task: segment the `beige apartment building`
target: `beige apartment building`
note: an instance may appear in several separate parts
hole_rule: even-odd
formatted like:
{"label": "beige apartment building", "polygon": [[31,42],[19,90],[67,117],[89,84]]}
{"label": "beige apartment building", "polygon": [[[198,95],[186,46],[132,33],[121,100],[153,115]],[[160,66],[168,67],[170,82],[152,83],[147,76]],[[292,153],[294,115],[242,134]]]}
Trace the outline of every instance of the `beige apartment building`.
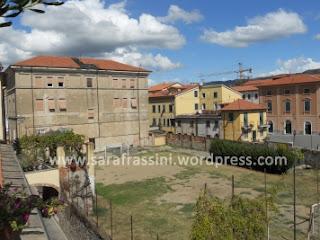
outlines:
{"label": "beige apartment building", "polygon": [[148,141],[148,77],[150,71],[109,60],[103,60],[88,58],[79,58],[48,56],[38,56],[9,66],[5,73],[5,87],[6,119],[8,127],[8,139],[12,140],[25,135],[46,133],[51,130],[64,129],[73,129],[75,133],[83,134],[88,141],[94,141],[97,149],[103,149],[107,146],[122,145],[132,146],[145,145]]}

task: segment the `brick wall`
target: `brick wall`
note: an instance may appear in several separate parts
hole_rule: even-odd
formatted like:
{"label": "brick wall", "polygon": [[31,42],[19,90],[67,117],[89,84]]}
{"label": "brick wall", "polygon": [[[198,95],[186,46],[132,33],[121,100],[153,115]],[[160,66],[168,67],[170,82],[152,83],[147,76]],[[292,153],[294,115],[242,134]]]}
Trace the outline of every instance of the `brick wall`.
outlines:
{"label": "brick wall", "polygon": [[187,135],[178,134],[168,133],[166,137],[167,144],[170,145],[178,147],[193,149],[203,151],[209,151],[211,139],[206,137],[193,136]]}

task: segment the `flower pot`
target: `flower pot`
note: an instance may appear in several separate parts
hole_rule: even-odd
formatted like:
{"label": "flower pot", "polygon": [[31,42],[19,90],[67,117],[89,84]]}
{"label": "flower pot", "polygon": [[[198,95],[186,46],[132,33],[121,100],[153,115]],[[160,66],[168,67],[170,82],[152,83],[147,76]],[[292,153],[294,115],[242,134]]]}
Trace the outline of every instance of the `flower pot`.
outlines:
{"label": "flower pot", "polygon": [[11,227],[9,226],[7,226],[2,229],[0,229],[0,239],[3,240],[18,240],[20,239],[20,235],[21,231],[13,231]]}

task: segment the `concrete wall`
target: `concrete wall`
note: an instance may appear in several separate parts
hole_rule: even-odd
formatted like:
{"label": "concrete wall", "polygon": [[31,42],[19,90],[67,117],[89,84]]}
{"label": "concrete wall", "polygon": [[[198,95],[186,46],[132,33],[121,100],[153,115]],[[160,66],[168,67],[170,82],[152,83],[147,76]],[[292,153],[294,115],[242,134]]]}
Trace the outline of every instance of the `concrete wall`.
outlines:
{"label": "concrete wall", "polygon": [[51,169],[49,170],[37,171],[31,172],[27,172],[26,171],[25,176],[29,185],[37,187],[38,186],[44,186],[51,187],[55,188],[59,193],[60,189],[60,185],[59,170],[57,169]]}
{"label": "concrete wall", "polygon": [[[46,132],[50,130],[55,130],[61,128],[71,128],[77,133],[85,135],[87,140],[95,137],[97,148],[104,149],[106,144],[110,144],[145,145],[148,140],[148,103],[147,76],[139,77],[135,73],[88,72],[65,70],[49,70],[45,71],[36,69],[28,69],[16,71],[12,78],[6,79],[10,82],[15,82],[11,89],[7,88],[7,98],[9,126],[9,138],[13,139],[20,136]],[[66,99],[66,110],[62,112],[59,108],[59,99]],[[126,107],[114,105],[116,99],[127,101]],[[38,111],[36,107],[36,100],[43,100],[43,110]],[[49,99],[54,99],[55,111],[53,112],[49,110]],[[87,87],[87,78],[92,78],[92,87]],[[121,85],[121,80],[126,80],[127,84],[124,89]],[[134,88],[129,87],[131,80],[135,83]],[[59,88],[59,82],[63,82],[64,86]],[[113,84],[116,78],[119,83],[118,85]],[[89,118],[90,112],[93,112],[93,116]],[[47,86],[48,83],[52,83],[52,87]],[[133,102],[138,103],[135,108]]]}
{"label": "concrete wall", "polygon": [[[192,89],[187,91],[183,91],[183,92],[175,96],[175,116],[185,114],[193,114],[200,110],[201,108],[199,98],[200,91],[199,93],[199,87],[196,87]],[[197,111],[195,108],[195,104],[198,104],[199,109]],[[195,92],[197,91],[198,93],[198,97],[195,97]]]}
{"label": "concrete wall", "polygon": [[[220,127],[221,121],[218,119],[203,119],[185,118],[183,119],[177,119],[176,122],[176,134],[184,134],[197,136],[204,137],[209,137],[214,138],[218,136],[220,136]],[[210,127],[207,127],[207,121],[210,122]],[[217,128],[215,125],[216,125],[215,121],[219,121],[218,122]],[[193,120],[193,127],[191,127],[191,123]],[[178,124],[179,120],[181,125],[179,127]]]}

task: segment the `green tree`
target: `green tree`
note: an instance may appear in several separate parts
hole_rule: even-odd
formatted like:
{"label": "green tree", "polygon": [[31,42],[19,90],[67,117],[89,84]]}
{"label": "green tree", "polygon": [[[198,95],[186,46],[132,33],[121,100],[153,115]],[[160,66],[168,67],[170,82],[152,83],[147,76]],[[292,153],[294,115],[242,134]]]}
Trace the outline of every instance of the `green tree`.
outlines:
{"label": "green tree", "polygon": [[7,27],[12,25],[12,21],[8,20],[16,17],[26,10],[32,11],[40,14],[45,13],[45,11],[37,8],[40,5],[44,5],[59,6],[63,4],[65,2],[58,0],[59,1],[51,0],[0,0],[0,17],[5,18],[5,22],[1,23],[0,24],[0,28],[3,27]]}

